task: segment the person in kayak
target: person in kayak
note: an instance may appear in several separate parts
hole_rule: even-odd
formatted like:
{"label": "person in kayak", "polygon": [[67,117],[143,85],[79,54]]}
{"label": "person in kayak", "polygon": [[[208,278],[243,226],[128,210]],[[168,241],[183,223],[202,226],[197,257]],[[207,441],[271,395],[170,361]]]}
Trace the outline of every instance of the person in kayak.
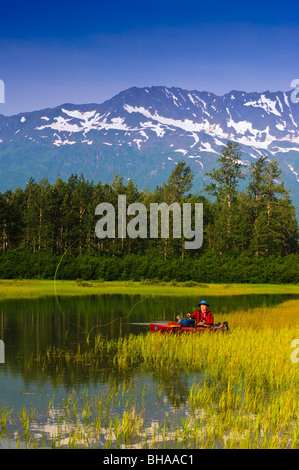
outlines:
{"label": "person in kayak", "polygon": [[[201,308],[200,309],[192,314],[189,313],[186,315],[187,319],[193,319],[195,322],[195,326],[202,326],[207,327],[212,326],[214,322],[214,318],[212,313],[207,302],[203,300],[197,305]],[[177,317],[178,320],[181,325],[184,319],[181,320],[181,318]]]}

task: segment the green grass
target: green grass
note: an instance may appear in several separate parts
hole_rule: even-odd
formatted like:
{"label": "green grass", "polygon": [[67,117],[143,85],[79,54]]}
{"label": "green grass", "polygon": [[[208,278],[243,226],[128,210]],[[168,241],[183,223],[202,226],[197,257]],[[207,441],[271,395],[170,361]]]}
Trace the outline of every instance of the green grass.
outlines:
{"label": "green grass", "polygon": [[91,281],[64,281],[60,280],[56,281],[34,280],[0,280],[0,299],[17,298],[33,298],[42,296],[55,295],[68,296],[75,295],[110,294],[163,295],[174,295],[178,296],[187,295],[199,295],[203,296],[208,295],[220,296],[254,294],[299,294],[299,285],[261,284],[197,284],[193,282],[179,283],[174,281],[169,283],[163,282],[157,283],[117,281],[113,282]]}
{"label": "green grass", "polygon": [[[96,371],[104,365],[125,377],[141,370],[150,372],[158,379],[174,372],[189,371],[201,372],[202,381],[192,384],[187,397],[188,414],[184,418],[174,415],[171,419],[163,417],[158,422],[150,423],[143,420],[147,404],[145,398],[138,404],[129,380],[110,389],[110,393],[90,396],[87,390],[80,397],[66,396],[63,403],[57,404],[54,397],[49,402],[47,413],[53,420],[50,437],[45,435],[37,438],[34,431],[39,417],[35,409],[24,409],[16,415],[12,409],[0,408],[0,443],[13,441],[13,447],[64,447],[73,448],[90,447],[193,448],[299,448],[299,364],[291,361],[293,339],[299,339],[299,300],[293,299],[275,307],[240,310],[230,313],[228,317],[217,315],[217,321],[229,320],[230,331],[226,333],[211,333],[183,335],[144,334],[108,340],[100,335],[93,336],[86,350],[60,350],[51,348],[23,363],[24,369],[41,368],[47,376],[47,370],[55,368],[57,376],[75,368],[81,368],[89,372]],[[108,282],[56,281],[56,291],[57,295],[81,295],[110,293],[170,295],[234,295],[262,293],[287,293],[298,294],[298,285],[191,285],[171,283],[150,284],[146,283]],[[34,297],[54,294],[54,281],[1,280],[0,285],[0,298],[23,297]],[[157,394],[163,401],[163,391],[158,388]]]}
{"label": "green grass", "polygon": [[[73,364],[77,367],[98,368],[103,364],[127,377],[139,370],[149,371],[157,378],[179,371],[201,371],[201,379],[190,387],[187,399],[188,414],[183,417],[173,415],[172,419],[163,417],[156,423],[147,423],[143,417],[147,404],[143,395],[143,403],[137,403],[129,381],[116,385],[106,395],[90,396],[87,391],[80,398],[68,396],[57,411],[52,399],[49,414],[54,407],[59,415],[56,428],[51,437],[51,447],[128,447],[132,446],[144,448],[235,448],[258,449],[299,448],[299,364],[291,361],[292,341],[299,338],[299,300],[291,300],[269,309],[263,308],[234,312],[229,315],[230,332],[177,335],[157,334],[134,335],[109,341],[100,335],[95,336],[87,351],[66,351],[54,349],[48,350],[46,354],[32,359],[32,364],[55,367],[57,371],[66,370]],[[23,439],[29,445],[37,445],[30,430],[32,420],[36,419],[35,412],[22,411],[21,416]],[[7,426],[8,411],[3,408],[2,413],[2,426],[3,434]],[[163,401],[161,388],[157,393]],[[123,412],[118,411],[121,403]]]}

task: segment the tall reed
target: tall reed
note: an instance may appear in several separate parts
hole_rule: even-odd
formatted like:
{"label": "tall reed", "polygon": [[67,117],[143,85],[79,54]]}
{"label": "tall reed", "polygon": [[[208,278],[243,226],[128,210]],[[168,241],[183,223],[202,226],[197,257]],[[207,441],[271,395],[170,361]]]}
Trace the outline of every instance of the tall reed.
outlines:
{"label": "tall reed", "polygon": [[[71,395],[65,397],[64,402],[57,406],[55,395],[49,402],[49,414],[56,415],[54,431],[51,427],[51,435],[37,441],[32,433],[38,417],[34,409],[24,410],[17,418],[13,418],[13,412],[6,409],[0,410],[0,431],[2,439],[9,438],[9,421],[11,430],[15,426],[17,434],[16,445],[35,446],[40,445],[56,447],[95,447],[198,448],[299,448],[299,409],[298,404],[299,376],[299,365],[291,360],[292,341],[299,338],[299,300],[292,300],[271,309],[262,308],[235,312],[227,318],[220,316],[215,320],[229,319],[230,332],[226,333],[211,333],[178,335],[164,334],[151,334],[123,337],[116,340],[107,340],[102,335],[95,336],[86,350],[63,351],[52,348],[37,358],[31,358],[34,363],[42,363],[44,368],[56,366],[58,371],[68,367],[93,368],[103,364],[127,377],[134,371],[149,371],[157,381],[157,399],[159,403],[167,399],[169,404],[169,414],[155,421],[149,420],[145,388],[138,399],[129,379],[108,387],[107,392],[92,397],[85,389],[80,397]],[[178,378],[182,372],[195,372],[195,378],[186,397],[185,414],[180,414],[180,403],[174,390],[167,395],[162,385],[166,378],[175,373]],[[25,367],[31,367],[31,363],[27,361]]]}

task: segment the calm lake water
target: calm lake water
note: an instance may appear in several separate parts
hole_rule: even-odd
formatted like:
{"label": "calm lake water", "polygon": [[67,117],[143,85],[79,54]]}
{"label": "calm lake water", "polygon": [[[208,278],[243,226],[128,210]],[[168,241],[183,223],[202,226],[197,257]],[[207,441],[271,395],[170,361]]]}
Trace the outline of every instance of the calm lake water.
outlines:
{"label": "calm lake water", "polygon": [[[125,383],[130,385],[131,395],[133,390],[136,403],[145,408],[145,419],[154,420],[170,412],[185,415],[188,411],[186,400],[191,386],[201,380],[199,373],[174,373],[167,376],[156,376],[151,373],[130,371],[126,377],[104,367],[95,371],[90,369],[73,367],[58,374],[56,369],[34,367],[34,357],[45,353],[51,345],[65,350],[80,344],[83,351],[86,346],[86,337],[101,333],[109,339],[132,334],[147,333],[149,322],[173,321],[178,313],[183,314],[195,311],[200,300],[194,297],[150,297],[118,295],[113,295],[66,297],[61,298],[49,297],[36,299],[8,300],[2,301],[0,305],[0,337],[5,343],[5,363],[0,365],[0,408],[7,407],[17,413],[24,407],[35,407],[38,417],[35,424],[37,433],[51,433],[55,424],[46,411],[49,407],[49,402],[52,398],[57,410],[69,395],[80,397],[86,391],[93,396],[100,394],[106,395],[117,387],[122,391]],[[287,295],[245,295],[229,297],[211,297],[207,298],[217,323],[217,314],[225,313],[229,322],[229,315],[233,310],[276,305],[295,296]],[[14,436],[8,441],[1,442],[2,447],[14,446]]]}

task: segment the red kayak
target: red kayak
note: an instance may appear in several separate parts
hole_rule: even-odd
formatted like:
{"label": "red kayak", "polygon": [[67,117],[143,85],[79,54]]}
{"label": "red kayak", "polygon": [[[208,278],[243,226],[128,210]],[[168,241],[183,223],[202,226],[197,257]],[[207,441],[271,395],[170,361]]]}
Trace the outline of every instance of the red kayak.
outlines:
{"label": "red kayak", "polygon": [[160,323],[154,324],[150,323],[149,326],[152,333],[155,332],[171,332],[175,333],[190,332],[196,332],[196,333],[208,331],[226,331],[228,330],[228,326],[227,322],[220,323],[209,327],[191,327],[181,326],[180,324],[172,322],[168,322],[167,324],[158,324]]}

